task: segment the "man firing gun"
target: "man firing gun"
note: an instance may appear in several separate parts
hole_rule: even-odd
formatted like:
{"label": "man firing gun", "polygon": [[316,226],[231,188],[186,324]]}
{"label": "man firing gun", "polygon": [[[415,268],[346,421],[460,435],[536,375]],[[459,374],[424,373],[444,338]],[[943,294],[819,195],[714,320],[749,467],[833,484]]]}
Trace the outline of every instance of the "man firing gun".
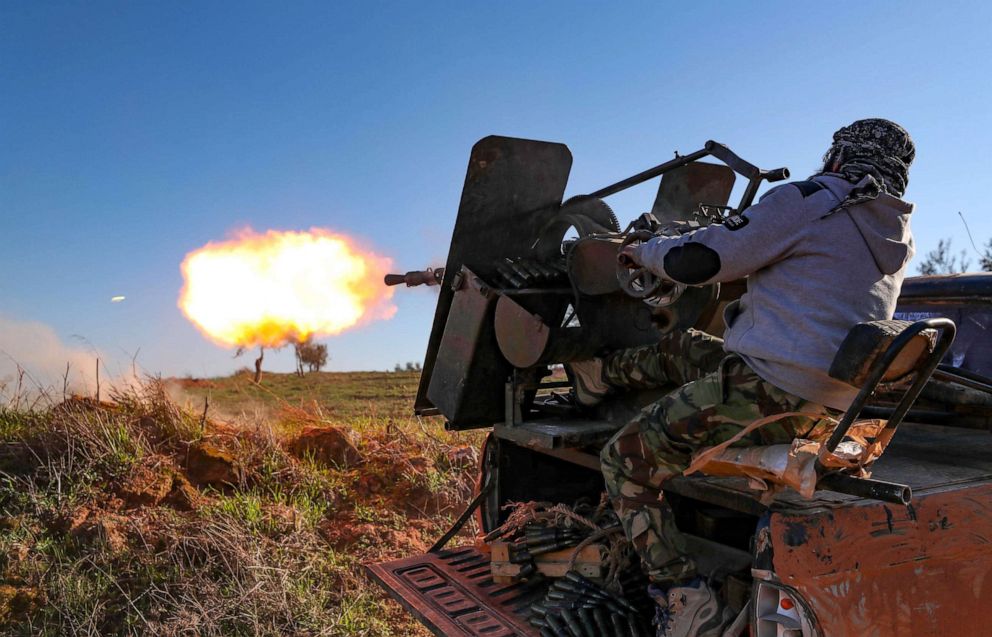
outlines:
{"label": "man firing gun", "polygon": [[694,451],[724,442],[761,417],[792,413],[744,438],[739,444],[783,444],[831,426],[832,418],[850,405],[856,390],[828,375],[831,360],[851,327],[860,322],[892,319],[906,265],[915,251],[908,221],[914,206],[902,200],[915,152],[913,141],[903,128],[885,119],[864,119],[836,131],[822,170],[808,180],[774,187],[757,204],[725,221],[678,237],[656,237],[641,245],[625,247],[620,257],[669,280],[694,286],[747,278],[747,293],[725,311],[725,341],[695,330],[668,335],[660,343],[616,352],[604,358],[571,364],[579,402],[591,406],[613,391],[675,385],[679,388],[645,408],[607,443],[600,456],[607,489],[626,532],[653,582],[651,592],[660,605],[659,636],[678,637],[719,635],[729,618],[716,594],[698,576],[662,491],[665,480],[685,470]]}

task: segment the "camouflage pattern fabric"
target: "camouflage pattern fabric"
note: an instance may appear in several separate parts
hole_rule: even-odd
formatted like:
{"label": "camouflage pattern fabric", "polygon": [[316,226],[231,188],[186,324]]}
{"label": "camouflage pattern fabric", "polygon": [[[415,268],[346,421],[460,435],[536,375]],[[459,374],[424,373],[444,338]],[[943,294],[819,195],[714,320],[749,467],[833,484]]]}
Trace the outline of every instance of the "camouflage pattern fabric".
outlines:
{"label": "camouflage pattern fabric", "polygon": [[[603,378],[615,386],[641,389],[679,383],[680,387],[644,409],[609,441],[602,452],[601,459],[607,490],[626,533],[638,553],[651,580],[666,587],[695,577],[695,566],[687,551],[685,538],[675,525],[673,510],[663,499],[661,487],[669,477],[680,474],[688,465],[694,451],[724,442],[755,420],[769,415],[797,411],[835,416],[836,412],[788,393],[762,380],[737,355],[725,355],[721,340],[693,330],[668,336],[660,344],[613,353],[605,362]],[[787,418],[767,425],[738,442],[735,446],[786,443],[797,437],[807,437],[831,426],[831,422],[803,416]]]}
{"label": "camouflage pattern fabric", "polygon": [[614,352],[604,360],[603,379],[612,386],[624,389],[650,389],[673,385],[678,386],[696,380],[716,370],[722,360],[727,356],[723,340],[698,330],[691,329],[684,331],[672,332],[662,338],[658,343]]}
{"label": "camouflage pattern fabric", "polygon": [[824,157],[824,170],[828,170],[835,161],[840,163],[836,173],[851,183],[858,183],[866,176],[872,177],[866,187],[854,191],[839,207],[844,209],[875,198],[884,192],[901,198],[908,186],[909,168],[915,157],[915,145],[907,131],[896,123],[880,118],[857,120],[833,134],[833,143]]}

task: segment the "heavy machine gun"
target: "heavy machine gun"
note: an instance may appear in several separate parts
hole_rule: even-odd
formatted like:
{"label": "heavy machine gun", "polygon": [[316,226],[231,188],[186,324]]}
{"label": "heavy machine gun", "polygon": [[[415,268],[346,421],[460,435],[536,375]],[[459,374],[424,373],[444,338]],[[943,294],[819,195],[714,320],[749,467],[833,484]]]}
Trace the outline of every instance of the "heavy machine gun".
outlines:
{"label": "heavy machine gun", "polygon": [[[690,287],[661,279],[648,269],[623,260],[622,248],[662,234],[678,234],[711,224],[732,223],[751,206],[761,183],[787,179],[788,169],[763,170],[746,161],[722,144],[709,140],[701,150],[677,157],[636,175],[564,202],[540,205],[539,197],[559,199],[567,166],[559,145],[491,137],[476,145],[445,270],[387,276],[387,283],[443,283],[417,401],[418,414],[442,413],[451,429],[494,425],[494,437],[598,467],[594,449],[657,393],[637,392],[617,397],[594,410],[583,409],[554,391],[570,386],[568,379],[547,380],[557,365],[586,359],[622,348],[656,342],[662,333],[694,327],[719,335],[722,331],[719,308],[741,295],[743,282],[722,288],[718,284]],[[818,463],[816,475],[804,476],[805,491],[823,476],[822,487],[902,502],[909,497],[907,486],[846,478]],[[661,176],[652,211],[641,214],[622,229],[613,211],[602,199]],[[940,331],[940,347],[929,347],[926,373],[907,395],[905,414],[954,337],[954,325],[936,324],[911,329],[927,337]],[[829,453],[833,453],[888,370],[880,362],[858,405],[830,440]],[[737,173],[747,180],[737,206],[727,206]],[[912,339],[908,334],[888,356],[889,365]],[[491,183],[484,178],[501,169],[507,172]],[[704,157],[718,158],[723,165],[699,162]],[[755,475],[744,467],[735,468],[743,474]],[[554,172],[556,154],[562,170]],[[889,424],[893,431],[902,415]],[[775,451],[784,458],[788,448]],[[857,353],[846,355],[860,363]],[[731,471],[723,462],[719,471]]]}
{"label": "heavy machine gun", "polygon": [[[617,277],[616,250],[628,236],[604,198],[661,176],[661,182],[650,214],[662,225],[694,219],[701,224],[751,206],[761,182],[787,179],[787,169],[760,170],[717,142],[595,191],[562,201],[572,158],[564,145],[493,136],[485,138],[474,146],[453,235],[416,403],[418,414],[443,414],[452,430],[515,422],[544,407],[533,399],[547,366],[588,357],[606,351],[656,341],[659,330],[685,329],[716,316],[720,291],[713,286],[682,291],[666,297],[647,271]],[[748,180],[736,209],[726,208],[737,172]],[[726,165],[699,162],[710,155]],[[520,397],[508,402],[507,392]]]}
{"label": "heavy machine gun", "polygon": [[[617,260],[622,245],[715,223],[729,223],[752,204],[762,183],[787,179],[787,169],[760,170],[717,142],[585,195],[563,199],[572,159],[565,145],[495,136],[484,138],[473,147],[445,269],[391,277],[389,284],[440,283],[438,301],[415,405],[418,415],[442,415],[447,429],[492,428],[482,453],[478,491],[470,507],[427,554],[370,566],[370,574],[439,635],[538,635],[529,607],[547,593],[548,583],[535,578],[510,584],[494,583],[489,554],[470,545],[447,550],[446,545],[474,512],[485,534],[506,522],[507,502],[594,503],[604,489],[597,452],[615,431],[668,389],[622,392],[589,409],[567,398],[572,382],[560,365],[632,346],[655,343],[662,333],[693,328],[722,336],[722,308],[745,293],[745,281],[701,286],[679,286]],[[842,346],[835,372],[863,390],[825,447],[832,453],[858,418],[869,416],[889,420],[882,432],[887,443],[904,417],[915,426],[900,433],[869,481],[830,467],[815,466],[811,482],[768,501],[752,488],[753,465],[742,472],[734,453],[717,456],[703,474],[670,479],[664,489],[701,572],[722,582],[730,605],[749,624],[752,635],[857,635],[913,620],[932,634],[977,634],[982,623],[954,610],[956,603],[978,613],[990,599],[980,586],[992,563],[987,540],[992,531],[986,504],[992,496],[992,442],[992,403],[987,346],[992,313],[992,274],[979,279],[942,282],[913,282],[901,321],[867,326]],[[660,176],[651,209],[624,226],[604,199]],[[945,318],[952,309],[968,334],[949,359],[977,360],[970,371],[940,363],[955,337],[955,324]],[[759,448],[764,469],[775,469],[781,450]],[[747,180],[737,205],[728,205],[738,175]],[[928,601],[903,612],[902,600],[915,597]],[[960,593],[934,604],[943,589]],[[923,559],[935,564],[932,571],[918,571]],[[939,388],[929,379],[937,377],[954,388]],[[906,380],[893,394],[887,383]],[[971,299],[985,303],[975,314]],[[948,528],[946,540],[933,534]]]}

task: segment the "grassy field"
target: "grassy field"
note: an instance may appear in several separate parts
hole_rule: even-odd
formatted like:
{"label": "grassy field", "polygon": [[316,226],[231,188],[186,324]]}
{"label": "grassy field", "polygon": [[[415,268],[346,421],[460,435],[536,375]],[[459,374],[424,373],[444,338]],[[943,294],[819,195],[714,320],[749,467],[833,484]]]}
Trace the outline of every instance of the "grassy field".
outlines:
{"label": "grassy field", "polygon": [[168,387],[181,389],[173,394],[178,402],[194,411],[202,410],[204,397],[208,399],[210,408],[229,417],[249,419],[258,415],[271,415],[280,413],[286,406],[307,409],[317,408],[328,419],[349,424],[379,422],[384,419],[400,422],[414,422],[413,402],[420,376],[419,372],[359,372],[343,373],[325,372],[309,373],[301,377],[295,374],[265,374],[257,386],[253,381],[251,373],[243,372],[228,377],[208,379],[176,379],[168,381]]}
{"label": "grassy field", "polygon": [[413,418],[412,405],[419,373],[368,373],[266,374],[258,387],[246,373],[224,378],[155,380],[115,394],[109,402],[78,398],[30,412],[0,408],[0,635],[427,635],[363,576],[361,563],[424,551],[446,528],[471,496],[480,433],[445,433],[439,420]]}

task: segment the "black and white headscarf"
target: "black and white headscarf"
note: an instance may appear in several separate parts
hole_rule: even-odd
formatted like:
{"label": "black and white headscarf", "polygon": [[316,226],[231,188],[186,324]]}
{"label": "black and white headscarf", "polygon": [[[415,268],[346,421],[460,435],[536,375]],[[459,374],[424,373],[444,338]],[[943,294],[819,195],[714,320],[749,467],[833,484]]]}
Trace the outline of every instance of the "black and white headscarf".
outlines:
{"label": "black and white headscarf", "polygon": [[[876,198],[884,192],[900,198],[904,194],[908,183],[909,168],[915,157],[915,146],[908,132],[896,123],[879,117],[857,121],[836,131],[833,136],[833,144],[824,156],[824,169],[821,174],[837,175],[852,183],[858,183],[868,175],[869,180],[863,187],[853,190],[845,201],[838,208],[847,208]],[[835,163],[840,164],[835,173],[830,170]]]}

